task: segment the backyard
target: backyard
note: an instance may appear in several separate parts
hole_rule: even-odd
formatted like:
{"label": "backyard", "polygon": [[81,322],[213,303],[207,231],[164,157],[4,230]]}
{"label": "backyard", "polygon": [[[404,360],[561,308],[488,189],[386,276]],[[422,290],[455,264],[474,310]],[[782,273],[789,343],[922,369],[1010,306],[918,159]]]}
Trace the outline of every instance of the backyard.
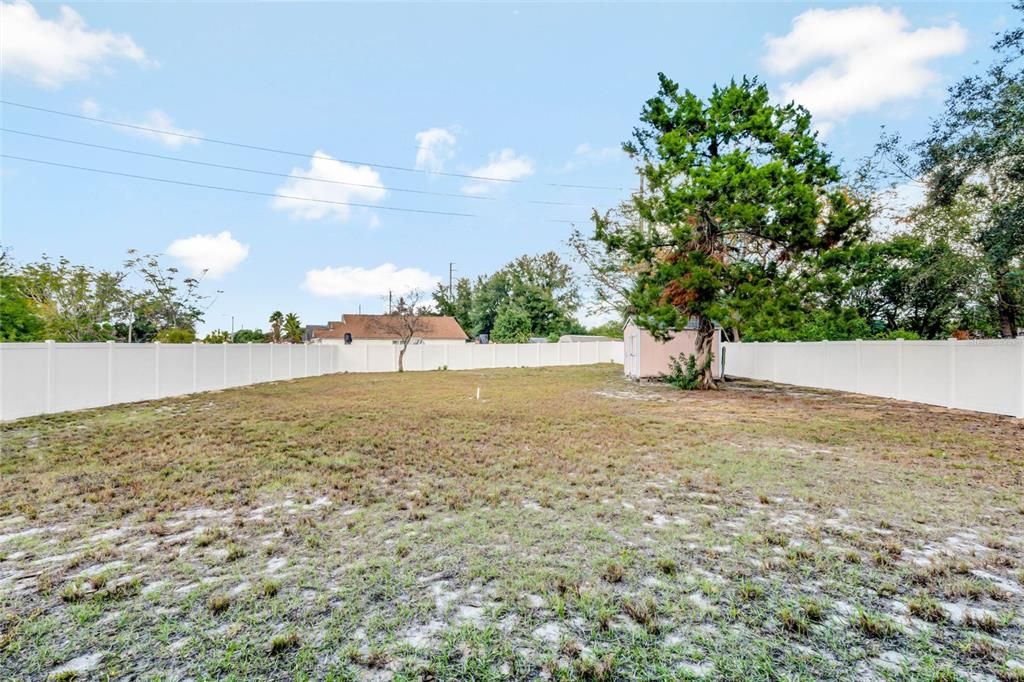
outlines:
{"label": "backyard", "polygon": [[618,365],[326,376],[18,421],[0,426],[0,679],[534,679],[845,679],[1024,680],[1024,420],[751,382],[730,382],[719,391],[691,392],[626,382]]}

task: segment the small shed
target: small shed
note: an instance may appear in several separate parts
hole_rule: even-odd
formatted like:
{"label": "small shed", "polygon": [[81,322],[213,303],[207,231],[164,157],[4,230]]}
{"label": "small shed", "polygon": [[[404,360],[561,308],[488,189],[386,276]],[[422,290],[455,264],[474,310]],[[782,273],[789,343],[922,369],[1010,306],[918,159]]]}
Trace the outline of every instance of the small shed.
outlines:
{"label": "small shed", "polygon": [[[624,372],[626,376],[635,380],[654,379],[670,371],[670,357],[682,355],[684,358],[694,353],[697,334],[696,320],[692,318],[684,329],[673,332],[670,339],[664,342],[656,340],[650,332],[641,328],[630,317],[624,327]],[[713,354],[712,373],[716,379],[722,376],[721,330],[716,324],[712,350]]]}

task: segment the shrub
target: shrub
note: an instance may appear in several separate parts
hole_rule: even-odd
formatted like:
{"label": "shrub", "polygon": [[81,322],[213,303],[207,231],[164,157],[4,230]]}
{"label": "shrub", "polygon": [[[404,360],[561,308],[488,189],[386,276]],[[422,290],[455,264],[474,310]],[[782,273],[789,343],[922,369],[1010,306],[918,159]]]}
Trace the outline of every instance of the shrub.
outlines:
{"label": "shrub", "polygon": [[681,390],[695,390],[700,388],[700,381],[702,376],[711,366],[714,357],[709,353],[702,365],[698,367],[696,355],[692,354],[688,355],[683,362],[679,359],[683,356],[670,356],[670,373],[660,375],[661,380]]}
{"label": "shrub", "polygon": [[194,330],[186,328],[170,328],[164,329],[157,333],[155,340],[164,343],[192,343],[196,338]]}

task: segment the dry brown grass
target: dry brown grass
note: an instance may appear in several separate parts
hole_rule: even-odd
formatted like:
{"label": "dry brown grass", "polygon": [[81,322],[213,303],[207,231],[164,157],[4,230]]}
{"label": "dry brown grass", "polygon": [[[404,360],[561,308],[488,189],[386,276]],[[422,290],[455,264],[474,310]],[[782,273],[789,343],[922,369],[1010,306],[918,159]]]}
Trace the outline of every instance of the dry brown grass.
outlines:
{"label": "dry brown grass", "polygon": [[[1001,674],[1010,658],[1023,656],[1019,619],[950,621],[930,594],[970,602],[1001,614],[1024,611],[1024,597],[971,575],[981,569],[1015,582],[1024,563],[1024,516],[1019,512],[1024,468],[1024,425],[1019,420],[743,382],[704,394],[625,384],[617,367],[594,367],[332,376],[14,422],[0,426],[0,624],[0,675],[41,679],[70,657],[102,650],[106,676],[159,673],[170,677],[343,678],[390,666],[410,678],[530,679],[547,670],[555,677],[659,679],[699,660],[712,677],[851,678],[884,646],[904,650],[922,679],[948,669]],[[995,633],[1004,644],[984,658],[963,642],[979,630]],[[932,629],[927,637],[900,620],[896,599]],[[787,648],[795,638],[821,655],[797,657]]]}

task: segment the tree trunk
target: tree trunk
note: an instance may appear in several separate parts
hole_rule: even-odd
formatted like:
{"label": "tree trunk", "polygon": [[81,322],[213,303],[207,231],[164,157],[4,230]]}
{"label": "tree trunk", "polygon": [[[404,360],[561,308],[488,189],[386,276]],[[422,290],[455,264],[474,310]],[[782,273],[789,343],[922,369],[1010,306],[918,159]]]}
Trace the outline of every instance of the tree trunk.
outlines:
{"label": "tree trunk", "polygon": [[398,372],[404,372],[404,364],[403,366],[404,356],[407,348],[407,344],[402,344],[400,350],[398,358]]}
{"label": "tree trunk", "polygon": [[1013,293],[1007,285],[1003,276],[1001,276],[997,285],[997,309],[1000,325],[1001,336],[1004,338],[1016,338],[1017,334],[1016,302]]}
{"label": "tree trunk", "polygon": [[697,334],[695,345],[695,353],[698,367],[701,372],[699,389],[704,390],[717,388],[713,375],[712,367],[714,362],[713,351],[714,347],[713,342],[716,331],[711,320],[703,315],[699,315]]}

